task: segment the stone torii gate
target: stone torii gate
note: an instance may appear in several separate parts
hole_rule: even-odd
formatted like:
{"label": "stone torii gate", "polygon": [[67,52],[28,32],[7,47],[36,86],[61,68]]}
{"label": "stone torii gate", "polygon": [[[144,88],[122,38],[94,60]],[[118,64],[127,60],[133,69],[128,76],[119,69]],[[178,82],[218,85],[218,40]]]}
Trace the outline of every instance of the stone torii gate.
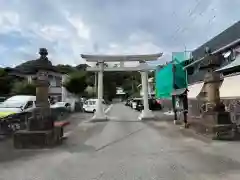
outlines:
{"label": "stone torii gate", "polygon": [[[148,93],[148,72],[149,70],[153,70],[153,68],[149,66],[146,62],[148,61],[152,61],[156,60],[160,57],[162,56],[162,52],[157,54],[137,55],[91,55],[81,54],[81,57],[87,61],[88,62],[94,62],[99,64],[98,67],[89,67],[88,66],[87,71],[91,71],[98,72],[98,98],[96,111],[94,117],[93,115],[93,120],[96,121],[100,121],[107,120],[107,117],[102,106],[103,92],[103,72],[106,71],[139,71],[141,74],[142,85],[143,95],[144,108],[139,117],[140,120],[145,120],[154,118],[154,117],[153,113],[149,110]],[[127,61],[137,61],[141,64],[135,67],[125,67],[123,63]],[[104,67],[104,62],[108,63],[109,62],[120,62],[120,67]]]}

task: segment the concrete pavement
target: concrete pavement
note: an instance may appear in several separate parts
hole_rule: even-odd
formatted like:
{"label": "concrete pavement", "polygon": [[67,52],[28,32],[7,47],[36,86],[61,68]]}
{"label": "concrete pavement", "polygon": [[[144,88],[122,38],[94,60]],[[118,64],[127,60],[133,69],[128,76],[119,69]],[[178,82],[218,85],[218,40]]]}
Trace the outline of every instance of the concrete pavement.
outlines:
{"label": "concrete pavement", "polygon": [[52,149],[41,150],[34,151],[30,150],[24,151],[30,153],[34,152],[34,155],[30,155],[26,157],[21,157],[6,161],[0,163],[0,180],[31,180],[35,179],[44,180],[159,180],[163,179],[170,180],[193,180],[207,179],[216,180],[227,179],[231,180],[240,179],[240,159],[238,153],[240,147],[238,142],[205,142],[190,136],[187,136],[176,131],[176,127],[164,121],[154,122],[141,122],[137,120],[139,113],[121,104],[114,104],[108,112],[109,116],[113,117],[111,121],[107,122],[95,123],[80,122],[75,124],[68,138],[62,146]]}

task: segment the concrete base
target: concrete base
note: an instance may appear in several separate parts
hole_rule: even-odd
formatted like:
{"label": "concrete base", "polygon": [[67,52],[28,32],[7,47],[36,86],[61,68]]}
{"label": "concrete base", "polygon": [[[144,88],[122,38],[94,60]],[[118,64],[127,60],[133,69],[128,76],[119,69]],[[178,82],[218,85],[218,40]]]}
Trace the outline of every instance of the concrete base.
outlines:
{"label": "concrete base", "polygon": [[229,114],[228,112],[212,112],[210,113],[204,113],[201,119],[195,120],[191,122],[191,119],[190,121],[191,127],[193,126],[194,130],[195,128],[197,132],[204,134],[213,139],[222,140],[234,140],[236,137],[237,132],[236,125],[233,124],[230,119]]}
{"label": "concrete base", "polygon": [[91,118],[90,122],[104,122],[109,121],[109,119],[106,115],[102,116],[99,116],[95,115]]}
{"label": "concrete base", "polygon": [[182,125],[183,124],[181,120],[174,120],[174,124],[177,125]]}
{"label": "concrete base", "polygon": [[60,143],[62,139],[63,134],[62,133],[61,128],[54,128],[53,130],[39,131],[33,131],[23,130],[17,131],[14,135],[13,139],[14,143],[14,147],[18,149],[27,149],[44,148],[48,148]]}
{"label": "concrete base", "polygon": [[156,118],[152,112],[151,110],[146,111],[145,109],[145,111],[143,110],[139,116],[138,119],[141,120],[156,120]]}
{"label": "concrete base", "polygon": [[234,140],[236,137],[235,126],[233,124],[219,125],[207,125],[201,122],[193,122],[195,123],[191,123],[191,127],[193,127],[198,133],[206,135],[210,138],[214,140]]}

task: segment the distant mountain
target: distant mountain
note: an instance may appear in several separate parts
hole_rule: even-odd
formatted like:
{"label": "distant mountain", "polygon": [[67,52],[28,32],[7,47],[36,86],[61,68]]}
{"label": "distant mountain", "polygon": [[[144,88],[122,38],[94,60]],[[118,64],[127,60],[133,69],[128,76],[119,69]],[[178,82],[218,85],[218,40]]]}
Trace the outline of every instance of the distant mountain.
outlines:
{"label": "distant mountain", "polygon": [[90,67],[86,64],[80,64],[74,67],[75,66],[68,65],[64,65],[60,64],[55,66],[53,65],[52,65],[51,61],[47,60],[30,60],[28,61],[23,63],[19,65],[14,68],[5,68],[8,72],[13,71],[20,73],[29,74],[33,74],[37,72],[38,70],[38,69],[42,68],[56,72],[59,72],[65,74],[71,73],[75,71],[86,70],[87,67]]}

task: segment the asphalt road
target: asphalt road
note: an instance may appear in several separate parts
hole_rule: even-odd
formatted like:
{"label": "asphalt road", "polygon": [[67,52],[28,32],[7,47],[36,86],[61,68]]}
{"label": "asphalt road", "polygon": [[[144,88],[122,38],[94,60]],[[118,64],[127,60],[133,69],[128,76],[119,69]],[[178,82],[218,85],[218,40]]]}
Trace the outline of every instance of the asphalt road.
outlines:
{"label": "asphalt road", "polygon": [[[68,129],[68,136],[63,145],[53,149],[39,150],[25,150],[19,151],[19,157],[0,162],[0,180],[105,180],[181,180],[202,180],[240,179],[240,171],[239,142],[206,142],[193,137],[184,135],[177,131],[175,126],[160,120],[159,122],[141,122],[137,120],[139,113],[121,104],[114,104],[108,112],[109,117],[113,117],[111,121],[98,123],[91,123],[81,120],[77,121],[78,116],[75,117],[76,122],[72,127]],[[21,152],[29,155],[27,156],[21,156]]]}

